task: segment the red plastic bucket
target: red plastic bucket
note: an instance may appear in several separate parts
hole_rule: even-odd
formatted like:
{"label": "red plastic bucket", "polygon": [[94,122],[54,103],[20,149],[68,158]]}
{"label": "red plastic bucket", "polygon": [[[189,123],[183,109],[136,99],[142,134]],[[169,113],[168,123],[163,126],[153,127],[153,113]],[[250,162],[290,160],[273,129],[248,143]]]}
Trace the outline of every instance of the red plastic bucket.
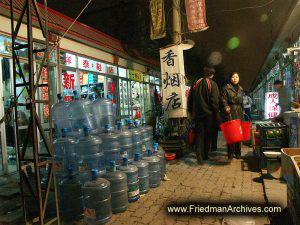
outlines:
{"label": "red plastic bucket", "polygon": [[232,121],[225,122],[220,125],[221,131],[222,131],[225,138],[227,144],[231,144],[243,141],[243,135],[241,125],[241,121],[239,120],[230,120]]}
{"label": "red plastic bucket", "polygon": [[250,140],[251,128],[252,123],[250,122],[242,122],[242,127],[243,137],[243,141],[246,141]]}

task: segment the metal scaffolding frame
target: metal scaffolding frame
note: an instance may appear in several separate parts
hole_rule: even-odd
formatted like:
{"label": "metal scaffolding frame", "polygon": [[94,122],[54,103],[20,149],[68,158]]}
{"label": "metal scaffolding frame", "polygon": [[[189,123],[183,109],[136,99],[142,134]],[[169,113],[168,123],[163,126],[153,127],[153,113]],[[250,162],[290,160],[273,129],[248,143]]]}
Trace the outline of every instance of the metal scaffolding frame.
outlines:
{"label": "metal scaffolding frame", "polygon": [[[24,0],[24,4],[15,26],[14,0],[10,0],[12,47],[13,69],[14,97],[14,112],[16,135],[16,145],[18,160],[20,180],[20,184],[23,206],[23,212],[25,224],[50,224],[55,223],[60,224],[55,173],[53,154],[54,150],[53,146],[51,109],[52,101],[52,93],[51,80],[49,72],[49,46],[48,25],[47,0],[43,0],[44,6],[44,17],[43,19],[36,0]],[[20,126],[18,120],[18,112],[20,107],[26,107],[30,112],[30,117],[25,137],[21,147],[20,140],[21,137],[19,131]],[[43,42],[46,47],[43,49],[33,50],[33,26],[32,19],[33,15],[37,19],[39,27],[45,40]],[[50,138],[45,133],[42,124],[37,112],[38,104],[44,104],[48,105],[49,113]],[[45,214],[50,191],[54,191],[55,200],[56,214],[53,218],[45,218]],[[28,49],[28,76],[27,81],[22,69],[17,52],[22,49]],[[26,24],[27,34],[27,44],[21,44],[16,41],[23,20]],[[43,60],[36,74],[34,71],[34,54],[39,52],[44,52]],[[46,189],[42,191],[40,169],[46,166],[48,169],[46,184]],[[19,96],[16,96],[17,88],[22,88],[22,92],[26,89],[29,97],[25,103],[19,101]],[[48,100],[39,100],[37,92],[41,88],[48,88]],[[28,175],[25,171],[28,166],[34,166],[34,184],[28,180]],[[38,135],[40,135],[45,144],[47,154],[41,154],[39,150]],[[43,69],[47,71],[47,83],[40,83],[41,75]],[[37,217],[33,218],[28,212],[30,206],[33,210],[37,205]],[[34,199],[35,205],[26,205],[26,200],[28,197]],[[17,83],[17,75],[21,78],[22,82]],[[27,147],[31,141],[32,148]]]}

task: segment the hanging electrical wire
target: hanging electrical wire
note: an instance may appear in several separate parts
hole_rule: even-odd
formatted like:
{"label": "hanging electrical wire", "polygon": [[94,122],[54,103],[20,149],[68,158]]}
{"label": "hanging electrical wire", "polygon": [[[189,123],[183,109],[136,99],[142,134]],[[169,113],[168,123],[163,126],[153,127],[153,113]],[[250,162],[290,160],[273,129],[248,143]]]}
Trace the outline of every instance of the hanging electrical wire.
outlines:
{"label": "hanging electrical wire", "polygon": [[75,19],[72,23],[68,28],[57,42],[53,47],[50,52],[49,55],[51,55],[51,54],[56,47],[57,47],[61,40],[62,40],[72,27],[81,15],[89,5],[92,1],[93,0],[89,0],[87,3]]}
{"label": "hanging electrical wire", "polygon": [[276,0],[272,0],[264,4],[255,6],[244,7],[235,9],[229,9],[218,11],[214,13],[211,14],[213,14],[225,12],[234,12],[250,9],[255,9],[262,8],[271,4]]}

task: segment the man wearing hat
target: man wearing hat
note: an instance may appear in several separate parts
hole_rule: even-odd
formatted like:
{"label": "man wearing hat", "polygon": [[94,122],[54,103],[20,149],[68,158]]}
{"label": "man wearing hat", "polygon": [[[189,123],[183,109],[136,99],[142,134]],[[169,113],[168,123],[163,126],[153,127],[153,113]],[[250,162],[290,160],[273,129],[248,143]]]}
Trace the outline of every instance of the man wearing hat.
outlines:
{"label": "man wearing hat", "polygon": [[192,88],[192,118],[194,119],[197,136],[196,137],[196,152],[198,163],[208,159],[208,151],[217,151],[217,146],[218,128],[221,121],[220,113],[219,108],[219,89],[217,84],[212,79],[215,73],[215,69],[211,68],[205,67],[203,71],[203,75],[195,84]]}

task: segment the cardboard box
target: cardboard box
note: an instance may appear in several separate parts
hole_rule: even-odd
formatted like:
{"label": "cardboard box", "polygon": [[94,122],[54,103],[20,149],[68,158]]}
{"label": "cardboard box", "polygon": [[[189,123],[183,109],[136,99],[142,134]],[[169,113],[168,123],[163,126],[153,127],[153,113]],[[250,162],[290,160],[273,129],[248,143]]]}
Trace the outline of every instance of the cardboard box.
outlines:
{"label": "cardboard box", "polygon": [[294,156],[299,155],[300,157],[300,148],[282,148],[281,151],[281,158],[282,174],[287,183],[292,182],[293,182],[293,175],[294,165],[291,157]]}
{"label": "cardboard box", "polygon": [[292,185],[290,185],[289,191],[291,192],[289,196],[288,202],[290,202],[290,206],[289,204],[288,207],[293,223],[294,224],[300,224],[300,179],[300,169],[298,165],[299,164],[300,166],[300,156],[292,156],[293,166],[294,164],[293,173],[293,177],[294,177],[293,181],[294,181]]}

